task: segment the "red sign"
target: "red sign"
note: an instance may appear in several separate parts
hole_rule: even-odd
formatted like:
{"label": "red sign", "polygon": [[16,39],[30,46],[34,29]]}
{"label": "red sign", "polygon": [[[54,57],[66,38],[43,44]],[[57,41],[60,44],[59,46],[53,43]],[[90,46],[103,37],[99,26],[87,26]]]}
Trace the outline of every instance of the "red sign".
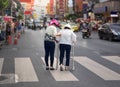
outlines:
{"label": "red sign", "polygon": [[20,0],[20,2],[31,2],[31,0]]}
{"label": "red sign", "polygon": [[32,14],[32,12],[30,11],[25,11],[24,14],[29,15],[27,14]]}

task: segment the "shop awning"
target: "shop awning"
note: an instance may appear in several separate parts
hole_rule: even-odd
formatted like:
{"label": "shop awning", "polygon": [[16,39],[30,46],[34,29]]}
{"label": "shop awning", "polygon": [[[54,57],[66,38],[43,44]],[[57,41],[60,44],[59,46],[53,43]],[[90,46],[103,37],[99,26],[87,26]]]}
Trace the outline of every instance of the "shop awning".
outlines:
{"label": "shop awning", "polygon": [[33,10],[34,12],[35,10],[31,8],[29,9],[28,9],[23,13],[27,15],[28,14],[32,14]]}

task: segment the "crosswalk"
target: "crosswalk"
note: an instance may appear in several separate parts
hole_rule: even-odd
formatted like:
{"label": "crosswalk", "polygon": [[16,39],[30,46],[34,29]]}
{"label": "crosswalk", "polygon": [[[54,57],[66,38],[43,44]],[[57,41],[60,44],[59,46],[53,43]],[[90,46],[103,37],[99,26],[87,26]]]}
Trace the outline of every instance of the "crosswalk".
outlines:
{"label": "crosswalk", "polygon": [[75,61],[76,61],[80,64],[84,66],[86,68],[94,73],[100,77],[105,80],[120,80],[120,74],[115,72],[108,68],[90,59],[86,57],[75,57]]}
{"label": "crosswalk", "polygon": [[116,63],[116,64],[120,65],[120,57],[116,56],[103,56],[101,57],[112,62]]}
{"label": "crosswalk", "polygon": [[1,74],[2,68],[4,59],[2,58],[0,58],[0,76]]}
{"label": "crosswalk", "polygon": [[[75,63],[77,63],[81,65],[86,69],[90,71],[98,77],[101,78],[106,81],[112,81],[110,80],[114,81],[115,80],[120,81],[120,75],[119,73],[114,71],[115,70],[112,70],[105,66],[86,56],[75,56],[74,59]],[[15,57],[14,60],[15,73],[14,74],[14,81],[15,83],[22,82],[39,82],[41,79],[40,80],[34,68],[34,66],[32,62],[30,57]],[[48,71],[54,79],[56,81],[78,81],[82,80],[80,79],[72,73],[75,72],[76,72],[76,70],[74,71],[61,71],[58,69],[59,70],[49,71]],[[102,58],[108,61],[109,62],[111,62],[117,64],[117,66],[120,66],[120,57],[118,56],[101,56],[101,60]],[[4,62],[4,58],[0,58],[0,75],[1,77],[3,73],[2,72],[3,65],[5,65]],[[41,60],[42,60],[44,64],[44,57],[41,57],[40,61]],[[0,84],[4,84],[4,82],[0,80]],[[56,65],[56,59],[54,65],[55,65],[54,68]],[[45,70],[44,68],[43,66],[43,70]],[[77,67],[79,67],[78,65]]]}
{"label": "crosswalk", "polygon": [[[15,73],[19,78],[20,79],[16,78],[15,77],[16,81],[17,82],[34,82],[38,81],[38,79],[36,73],[34,69],[31,61],[30,58],[15,58]],[[23,67],[24,67],[24,68],[23,69]]]}
{"label": "crosswalk", "polygon": [[[70,71],[62,72],[58,69],[54,71],[50,71],[50,72],[56,81],[79,81]],[[55,57],[54,66],[55,67],[56,62],[56,58]],[[45,64],[43,56],[42,59]]]}

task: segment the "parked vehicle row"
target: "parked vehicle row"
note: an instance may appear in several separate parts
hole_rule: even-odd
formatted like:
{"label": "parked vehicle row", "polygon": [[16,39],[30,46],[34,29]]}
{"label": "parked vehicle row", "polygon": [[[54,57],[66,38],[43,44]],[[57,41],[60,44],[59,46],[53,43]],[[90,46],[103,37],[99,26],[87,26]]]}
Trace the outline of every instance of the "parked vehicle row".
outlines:
{"label": "parked vehicle row", "polygon": [[32,23],[34,22],[29,22],[28,24],[28,28],[31,29],[37,28],[41,29],[43,26],[43,24],[39,22],[36,22]]}

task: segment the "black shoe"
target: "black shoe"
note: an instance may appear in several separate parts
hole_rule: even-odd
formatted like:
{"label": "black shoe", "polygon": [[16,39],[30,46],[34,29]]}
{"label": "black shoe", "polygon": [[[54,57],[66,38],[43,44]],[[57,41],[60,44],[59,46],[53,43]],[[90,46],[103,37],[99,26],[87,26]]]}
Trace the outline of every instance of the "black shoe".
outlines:
{"label": "black shoe", "polygon": [[46,70],[49,70],[49,67],[47,65]]}
{"label": "black shoe", "polygon": [[50,70],[56,70],[52,67],[50,67]]}

